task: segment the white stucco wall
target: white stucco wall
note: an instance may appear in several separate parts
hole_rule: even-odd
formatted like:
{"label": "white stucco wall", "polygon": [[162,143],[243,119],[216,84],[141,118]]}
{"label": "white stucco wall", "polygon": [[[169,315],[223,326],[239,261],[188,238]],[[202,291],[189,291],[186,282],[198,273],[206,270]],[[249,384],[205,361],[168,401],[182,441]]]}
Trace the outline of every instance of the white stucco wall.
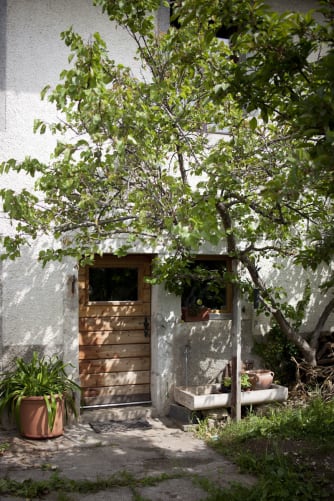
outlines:
{"label": "white stucco wall", "polygon": [[316,4],[320,4],[314,0],[291,0],[287,1],[277,0],[270,0],[266,3],[274,10],[281,13],[287,11],[303,12],[304,13],[310,10],[315,8]]}
{"label": "white stucco wall", "polygon": [[[118,62],[131,65],[134,73],[139,74],[139,64],[133,60],[133,42],[124,30],[114,25],[98,9],[93,7],[91,0],[26,0],[7,0],[7,56],[6,85],[6,140],[2,154],[6,157],[16,151],[23,154],[38,154],[47,159],[49,154],[46,138],[37,136],[31,142],[31,132],[34,118],[39,117],[47,119],[54,118],[54,111],[53,107],[40,99],[40,92],[45,85],[57,83],[60,71],[69,65],[67,59],[69,50],[60,38],[60,33],[71,26],[87,41],[97,30],[107,42],[111,56]],[[19,129],[21,134],[16,134]]]}
{"label": "white stucco wall", "polygon": [[[29,351],[43,347],[47,354],[57,353],[67,356],[71,350],[71,345],[69,332],[73,323],[77,324],[75,316],[70,325],[64,321],[70,302],[72,292],[71,283],[72,278],[76,271],[69,260],[65,260],[61,263],[50,263],[43,269],[37,258],[40,247],[40,243],[30,248],[23,249],[21,258],[15,262],[7,261],[2,264],[2,299],[3,309],[2,330],[3,362],[6,366],[15,355],[25,355],[29,346]],[[67,360],[74,360],[66,356]]]}
{"label": "white stucco wall", "polygon": [[[111,57],[124,64],[129,64],[136,75],[140,74],[139,64],[133,59],[134,45],[126,31],[112,24],[99,8],[94,8],[91,0],[9,0],[1,3],[2,20],[1,25],[0,68],[1,72],[0,89],[0,161],[13,157],[19,160],[27,156],[37,157],[40,161],[47,161],[55,143],[55,138],[47,133],[41,136],[32,134],[34,118],[41,118],[50,122],[57,118],[56,110],[52,105],[40,99],[40,92],[46,84],[56,85],[61,70],[68,66],[69,50],[60,38],[60,33],[71,26],[86,40],[97,30],[108,43]],[[78,308],[77,287],[72,294],[71,279],[78,274],[74,263],[69,259],[61,263],[51,263],[44,268],[37,261],[38,251],[48,243],[43,238],[30,248],[24,249],[20,259],[3,263],[1,267],[1,280],[2,312],[0,328],[0,354],[3,368],[18,354],[23,355],[26,351],[43,347],[44,351],[61,353],[66,361],[71,361],[77,368],[78,360]],[[9,174],[0,178],[0,186],[18,189],[31,186],[34,181],[22,175]],[[13,230],[4,214],[0,213],[0,234],[12,234]]]}

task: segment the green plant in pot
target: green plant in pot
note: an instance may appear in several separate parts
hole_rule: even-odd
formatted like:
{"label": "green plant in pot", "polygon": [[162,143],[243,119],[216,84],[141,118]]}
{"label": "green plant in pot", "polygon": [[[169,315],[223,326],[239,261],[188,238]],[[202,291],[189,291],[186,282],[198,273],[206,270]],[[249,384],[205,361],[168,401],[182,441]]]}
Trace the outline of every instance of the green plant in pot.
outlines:
{"label": "green plant in pot", "polygon": [[[252,387],[252,383],[250,378],[248,374],[246,373],[242,373],[241,376],[241,390],[244,391],[250,390]],[[221,386],[221,391],[224,392],[229,392],[231,391],[232,379],[230,376],[227,376],[223,378]]]}
{"label": "green plant in pot", "polygon": [[211,309],[220,311],[227,300],[226,295],[228,274],[227,269],[227,265],[225,260],[219,261],[207,259],[197,259],[193,256],[182,256],[177,259],[173,258],[173,264],[168,258],[163,264],[159,263],[154,267],[154,271],[155,277],[149,282],[154,283],[160,282],[163,277],[165,287],[167,291],[181,297],[182,320],[187,321],[198,321],[209,320],[209,316]]}
{"label": "green plant in pot", "polygon": [[193,316],[199,315],[202,311],[206,309],[203,303],[202,299],[198,298],[187,306],[189,314]]}
{"label": "green plant in pot", "polygon": [[45,438],[58,436],[63,434],[63,416],[65,411],[67,416],[70,409],[76,417],[75,392],[81,391],[79,385],[69,378],[65,370],[70,364],[65,364],[58,355],[40,357],[36,351],[29,362],[20,357],[15,360],[15,366],[13,370],[5,372],[0,379],[0,416],[5,409],[14,416],[21,434],[30,438]]}

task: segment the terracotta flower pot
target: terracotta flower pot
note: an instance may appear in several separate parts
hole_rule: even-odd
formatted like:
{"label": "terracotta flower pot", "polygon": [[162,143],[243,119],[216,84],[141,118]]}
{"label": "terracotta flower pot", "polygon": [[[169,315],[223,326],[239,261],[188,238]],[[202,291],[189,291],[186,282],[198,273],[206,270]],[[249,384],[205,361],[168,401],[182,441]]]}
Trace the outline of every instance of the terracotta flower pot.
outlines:
{"label": "terracotta flower pot", "polygon": [[192,311],[191,308],[186,307],[182,307],[182,320],[186,322],[193,322],[208,321],[209,319],[209,315],[211,310],[209,308],[203,307],[198,310],[198,312]]}
{"label": "terracotta flower pot", "polygon": [[252,390],[268,389],[270,388],[273,382],[274,374],[274,372],[267,370],[254,370],[248,372],[249,378],[252,384]]}
{"label": "terracotta flower pot", "polygon": [[46,404],[45,405],[44,397],[40,396],[35,396],[33,397],[26,397],[22,399],[20,407],[20,431],[22,435],[28,438],[50,438],[57,437],[63,434],[63,400],[58,397],[57,400],[57,406],[54,424],[52,430],[49,428]]}

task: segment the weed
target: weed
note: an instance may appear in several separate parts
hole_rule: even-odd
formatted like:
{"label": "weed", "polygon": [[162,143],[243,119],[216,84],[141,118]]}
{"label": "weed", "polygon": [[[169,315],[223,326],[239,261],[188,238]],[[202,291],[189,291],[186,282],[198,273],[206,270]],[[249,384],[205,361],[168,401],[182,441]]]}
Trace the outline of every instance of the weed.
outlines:
{"label": "weed", "polygon": [[2,455],[10,448],[10,444],[7,442],[1,442],[0,445],[0,455]]}
{"label": "weed", "polygon": [[183,473],[170,475],[165,473],[162,473],[162,474],[154,476],[146,477],[142,478],[136,482],[142,486],[154,486],[164,481],[171,479],[181,478],[185,476],[185,474]]}
{"label": "weed", "polygon": [[265,416],[258,416],[252,413],[246,418],[237,423],[232,423],[226,428],[220,430],[220,437],[226,439],[228,436],[230,440],[241,442],[254,437],[279,438],[291,438],[295,439],[307,437],[308,440],[312,440],[326,442],[331,442],[334,437],[334,401],[324,402],[321,399],[317,398],[310,402],[308,406],[295,408],[283,407],[271,408],[270,412]]}
{"label": "weed", "polygon": [[[207,430],[207,435],[211,435],[210,444],[225,455],[229,456],[236,462],[243,472],[247,472],[256,476],[258,480],[257,484],[249,489],[245,486],[235,485],[222,492],[208,484],[206,490],[209,494],[208,501],[237,501],[247,497],[248,501],[259,500],[267,500],[278,501],[290,499],[308,501],[328,499],[330,488],[326,490],[326,486],[330,481],[331,470],[326,477],[324,466],[314,461],[314,454],[333,453],[334,423],[334,402],[325,402],[317,397],[306,406],[301,406],[297,408],[283,407],[273,409],[265,416],[259,417],[252,413],[244,419],[237,423],[232,423],[222,428]],[[201,486],[205,488],[205,481],[201,480]],[[205,438],[205,432],[201,429],[201,435]],[[304,451],[300,444],[308,447]],[[283,449],[286,444],[287,452]]]}
{"label": "weed", "polygon": [[136,501],[151,501],[147,498],[145,498],[138,493],[136,491],[132,490],[133,500]]}
{"label": "weed", "polygon": [[197,436],[204,440],[206,440],[211,437],[211,432],[208,421],[208,418],[203,419],[199,419],[197,416],[197,421],[196,432]]}
{"label": "weed", "polygon": [[68,494],[64,493],[59,493],[57,497],[57,501],[71,501],[71,497]]}
{"label": "weed", "polygon": [[29,499],[39,498],[47,495],[51,492],[58,492],[58,497],[59,501],[68,501],[68,493],[80,493],[82,494],[93,493],[118,487],[128,487],[132,491],[134,498],[138,501],[144,501],[136,491],[136,488],[147,486],[154,486],[166,480],[170,479],[181,478],[185,474],[163,474],[155,476],[150,476],[138,479],[130,473],[126,471],[122,471],[117,474],[104,478],[100,478],[95,481],[89,480],[72,480],[65,477],[60,477],[58,472],[53,473],[49,479],[41,481],[27,480],[20,482],[8,479],[0,479],[0,495],[8,495],[17,496]]}
{"label": "weed", "polygon": [[50,463],[43,463],[41,466],[42,471],[56,471],[57,469],[58,468]]}

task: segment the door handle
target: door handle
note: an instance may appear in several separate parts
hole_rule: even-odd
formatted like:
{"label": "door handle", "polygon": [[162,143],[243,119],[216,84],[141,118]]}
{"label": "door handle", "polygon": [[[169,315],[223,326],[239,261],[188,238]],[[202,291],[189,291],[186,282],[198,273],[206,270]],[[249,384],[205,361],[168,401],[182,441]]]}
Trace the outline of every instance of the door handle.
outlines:
{"label": "door handle", "polygon": [[150,333],[149,332],[149,322],[147,316],[145,316],[144,323],[143,322],[144,328],[144,335],[145,337],[149,337]]}

